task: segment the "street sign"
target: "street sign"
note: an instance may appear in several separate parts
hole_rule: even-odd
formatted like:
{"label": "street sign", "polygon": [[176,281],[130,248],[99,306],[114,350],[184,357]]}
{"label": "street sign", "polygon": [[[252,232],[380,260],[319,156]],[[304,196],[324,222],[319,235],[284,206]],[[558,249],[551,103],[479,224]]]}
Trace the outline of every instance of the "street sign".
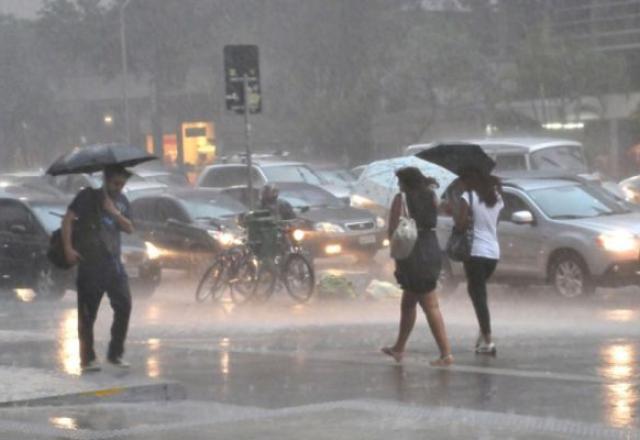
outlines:
{"label": "street sign", "polygon": [[[241,114],[245,112],[245,102],[248,101],[248,109],[249,113],[260,113],[262,109],[262,104],[260,84],[259,59],[258,47],[255,45],[228,45],[224,47],[224,60],[226,91],[226,107],[227,109]],[[245,101],[245,81],[248,98]]]}

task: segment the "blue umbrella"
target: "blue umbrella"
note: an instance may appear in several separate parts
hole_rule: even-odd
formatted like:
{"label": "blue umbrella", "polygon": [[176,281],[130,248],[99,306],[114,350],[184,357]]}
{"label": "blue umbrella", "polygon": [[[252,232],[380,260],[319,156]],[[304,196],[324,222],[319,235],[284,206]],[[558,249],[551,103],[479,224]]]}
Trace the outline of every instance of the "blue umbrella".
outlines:
{"label": "blue umbrella", "polygon": [[125,145],[113,144],[101,144],[83,147],[79,147],[57,159],[48,169],[46,173],[54,176],[66,174],[74,174],[91,173],[101,171],[107,166],[118,165],[125,167],[131,167],[146,162],[157,159],[158,158],[139,148]]}

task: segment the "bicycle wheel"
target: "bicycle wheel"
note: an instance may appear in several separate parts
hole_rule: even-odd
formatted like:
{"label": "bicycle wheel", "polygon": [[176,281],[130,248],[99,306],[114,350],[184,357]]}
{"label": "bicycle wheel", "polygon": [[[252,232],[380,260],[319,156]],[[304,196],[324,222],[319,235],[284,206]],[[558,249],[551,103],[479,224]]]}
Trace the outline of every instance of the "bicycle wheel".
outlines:
{"label": "bicycle wheel", "polygon": [[220,298],[224,292],[224,288],[227,283],[227,269],[223,258],[218,257],[205,272],[198,285],[196,292],[196,302],[202,302],[210,298],[215,301]]}
{"label": "bicycle wheel", "polygon": [[251,300],[254,294],[259,272],[259,262],[252,254],[247,254],[234,260],[233,279],[231,285],[231,297],[233,302],[237,304],[241,304]]}
{"label": "bicycle wheel", "polygon": [[283,271],[283,278],[286,289],[290,296],[296,301],[302,303],[307,302],[313,294],[315,286],[315,275],[314,270],[311,264],[303,255],[297,254],[291,254],[286,261]]}
{"label": "bicycle wheel", "polygon": [[278,277],[277,269],[273,264],[267,263],[260,263],[258,269],[258,274],[254,288],[253,299],[260,302],[267,302],[274,293]]}

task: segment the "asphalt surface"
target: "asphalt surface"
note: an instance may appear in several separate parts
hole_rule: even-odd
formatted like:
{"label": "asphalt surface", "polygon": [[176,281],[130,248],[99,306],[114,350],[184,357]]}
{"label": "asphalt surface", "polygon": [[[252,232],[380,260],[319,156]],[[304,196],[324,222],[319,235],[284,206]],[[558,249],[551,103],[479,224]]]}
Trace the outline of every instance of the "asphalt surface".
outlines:
{"label": "asphalt surface", "polygon": [[[31,301],[28,294],[7,293],[0,302],[0,385],[5,402],[22,401],[31,406],[0,408],[0,439],[198,439],[202,438],[353,439],[413,438],[512,439],[640,438],[640,288],[600,291],[594,297],[577,301],[561,300],[545,289],[533,288],[520,291],[498,286],[491,290],[491,306],[498,353],[496,357],[476,356],[471,349],[477,333],[473,312],[462,286],[456,293],[440,300],[457,363],[450,368],[432,368],[427,363],[438,354],[421,314],[402,366],[379,353],[379,348],[394,341],[400,304],[397,298],[319,301],[297,306],[282,292],[266,305],[235,307],[228,302],[196,304],[193,284],[178,273],[167,273],[162,287],[149,299],[136,298],[126,355],[133,368],[124,372],[106,366],[101,373],[79,375],[74,294],[58,302]],[[348,269],[359,290],[373,278],[388,278],[389,267],[377,267],[362,274],[348,261],[333,266]],[[111,312],[105,299],[96,328],[98,354],[106,351]],[[136,399],[138,387],[179,383],[181,394],[152,393]],[[92,400],[74,400],[73,395],[120,387],[131,391],[115,401],[102,391]],[[44,404],[36,399],[47,395],[53,397]],[[56,402],[55,396],[68,396]]]}

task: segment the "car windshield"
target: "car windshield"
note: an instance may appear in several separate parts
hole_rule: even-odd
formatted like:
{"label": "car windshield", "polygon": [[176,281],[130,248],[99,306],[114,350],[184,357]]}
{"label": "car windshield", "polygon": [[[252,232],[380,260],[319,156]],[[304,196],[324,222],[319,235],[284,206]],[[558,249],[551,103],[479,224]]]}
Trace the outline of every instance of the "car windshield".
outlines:
{"label": "car windshield", "polygon": [[583,185],[568,185],[531,191],[530,190],[529,195],[538,205],[546,215],[553,219],[574,219],[596,217],[619,214],[630,212],[626,208],[615,202],[611,197],[605,196],[602,192],[590,187]]}
{"label": "car windshield", "polygon": [[32,207],[35,215],[42,224],[46,231],[50,233],[61,227],[62,218],[65,214],[66,209],[64,206],[54,205],[38,205]]}
{"label": "car windshield", "polygon": [[347,170],[323,170],[318,173],[326,180],[331,183],[343,185],[352,183],[356,180],[353,174]]}
{"label": "car windshield", "polygon": [[269,181],[278,182],[302,182],[317,185],[321,185],[325,183],[323,179],[306,166],[302,165],[283,165],[281,166],[274,166],[264,167],[263,170]]}
{"label": "car windshield", "polygon": [[331,194],[319,188],[301,188],[297,189],[292,189],[280,190],[280,197],[288,202],[295,208],[306,207],[314,208],[315,207],[324,207],[339,208],[344,207],[344,204],[337,198]]}
{"label": "car windshield", "polygon": [[246,211],[246,206],[228,196],[219,195],[210,200],[198,199],[183,199],[182,202],[191,219],[196,220],[208,220],[232,217]]}
{"label": "car windshield", "polygon": [[531,158],[532,168],[538,170],[571,170],[579,173],[583,173],[588,171],[582,148],[578,146],[565,145],[561,146],[546,148],[531,154]]}

